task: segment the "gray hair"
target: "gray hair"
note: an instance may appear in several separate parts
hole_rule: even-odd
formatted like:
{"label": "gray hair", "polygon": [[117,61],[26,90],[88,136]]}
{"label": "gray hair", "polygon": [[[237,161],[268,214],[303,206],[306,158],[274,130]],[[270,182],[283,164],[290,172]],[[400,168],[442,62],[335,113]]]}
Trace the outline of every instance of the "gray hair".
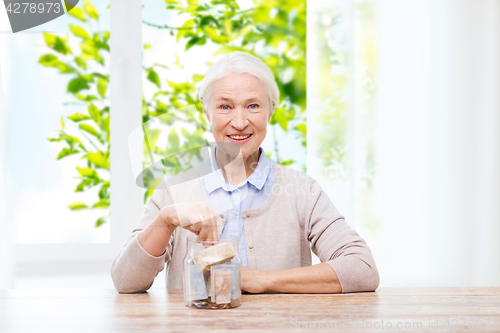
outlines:
{"label": "gray hair", "polygon": [[271,112],[279,103],[279,90],[272,72],[268,66],[260,59],[250,54],[241,51],[237,51],[223,56],[210,67],[201,83],[198,96],[204,103],[204,107],[205,109],[210,100],[213,87],[217,81],[231,74],[241,74],[246,73],[252,75],[260,80],[268,94],[270,100]]}

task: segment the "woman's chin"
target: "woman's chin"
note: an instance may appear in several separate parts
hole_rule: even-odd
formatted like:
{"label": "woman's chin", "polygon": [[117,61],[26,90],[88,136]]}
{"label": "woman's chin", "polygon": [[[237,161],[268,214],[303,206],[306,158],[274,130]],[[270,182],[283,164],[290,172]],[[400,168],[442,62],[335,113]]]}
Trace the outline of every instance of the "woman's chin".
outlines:
{"label": "woman's chin", "polygon": [[217,142],[217,144],[220,150],[221,150],[226,154],[234,158],[235,158],[241,154],[241,148],[240,146],[229,141],[225,141],[221,142]]}
{"label": "woman's chin", "polygon": [[239,157],[240,158],[246,159],[250,157],[256,153],[258,157],[259,146],[255,147],[254,146],[250,146],[251,142],[247,142],[247,144],[243,143],[244,144],[238,144],[233,142],[234,140],[229,139],[222,142],[217,142],[218,147],[226,154],[230,156],[234,159]]}

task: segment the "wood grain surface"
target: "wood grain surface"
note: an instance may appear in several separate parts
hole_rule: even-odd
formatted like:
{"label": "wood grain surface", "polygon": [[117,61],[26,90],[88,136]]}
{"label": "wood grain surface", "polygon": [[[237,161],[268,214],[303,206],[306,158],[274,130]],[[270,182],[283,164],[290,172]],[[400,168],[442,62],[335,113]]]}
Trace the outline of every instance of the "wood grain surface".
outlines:
{"label": "wood grain surface", "polygon": [[119,294],[114,290],[16,290],[0,291],[0,332],[140,332],[201,331],[206,329],[229,330],[239,329],[251,331],[271,330],[276,331],[312,331],[333,330],[344,332],[500,332],[500,287],[468,287],[464,288],[381,288],[375,292],[324,295],[298,294],[243,294],[241,307],[225,310],[202,310],[184,306],[182,290],[155,290],[140,294]]}

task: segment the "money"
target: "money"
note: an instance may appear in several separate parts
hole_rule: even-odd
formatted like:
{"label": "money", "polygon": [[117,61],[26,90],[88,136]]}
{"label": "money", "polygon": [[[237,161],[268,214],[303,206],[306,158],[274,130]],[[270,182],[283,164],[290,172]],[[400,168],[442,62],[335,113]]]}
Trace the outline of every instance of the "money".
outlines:
{"label": "money", "polygon": [[230,261],[236,256],[236,252],[231,242],[226,242],[207,247],[196,256],[185,263],[185,285],[189,291],[185,291],[186,305],[191,305],[198,308],[213,309],[225,309],[239,306],[241,303],[241,278],[240,271],[241,265],[239,261],[234,262]]}
{"label": "money", "polygon": [[227,304],[231,303],[231,294],[232,288],[231,281],[232,273],[231,269],[217,266],[212,266],[211,271],[211,287],[212,285],[211,300],[212,302],[218,304]]}
{"label": "money", "polygon": [[229,262],[236,254],[231,242],[224,242],[207,248],[201,251],[199,255],[194,258],[193,260],[195,264],[200,264],[204,266],[209,266],[225,262]]}
{"label": "money", "polygon": [[231,302],[230,304],[217,304],[210,301],[210,299],[203,299],[205,300],[201,300],[193,301],[192,305],[200,309],[229,309],[233,307],[237,307],[237,306],[241,305],[241,302],[237,303],[232,301]]}
{"label": "money", "polygon": [[234,263],[230,263],[217,265],[216,267],[221,268],[229,269],[231,272],[231,299],[234,300],[238,299],[241,295],[241,290],[240,263]]}
{"label": "money", "polygon": [[203,271],[203,265],[187,265],[185,270],[186,278],[186,283],[185,287],[187,291],[186,295],[189,302],[190,301],[204,299],[208,298]]}

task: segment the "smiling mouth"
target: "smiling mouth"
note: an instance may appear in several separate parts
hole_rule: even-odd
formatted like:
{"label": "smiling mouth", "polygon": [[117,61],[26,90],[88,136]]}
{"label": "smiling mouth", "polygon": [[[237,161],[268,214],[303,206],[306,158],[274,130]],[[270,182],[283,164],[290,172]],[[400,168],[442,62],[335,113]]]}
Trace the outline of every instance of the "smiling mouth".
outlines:
{"label": "smiling mouth", "polygon": [[226,135],[230,138],[234,140],[244,140],[250,137],[253,134],[248,134],[246,135]]}

